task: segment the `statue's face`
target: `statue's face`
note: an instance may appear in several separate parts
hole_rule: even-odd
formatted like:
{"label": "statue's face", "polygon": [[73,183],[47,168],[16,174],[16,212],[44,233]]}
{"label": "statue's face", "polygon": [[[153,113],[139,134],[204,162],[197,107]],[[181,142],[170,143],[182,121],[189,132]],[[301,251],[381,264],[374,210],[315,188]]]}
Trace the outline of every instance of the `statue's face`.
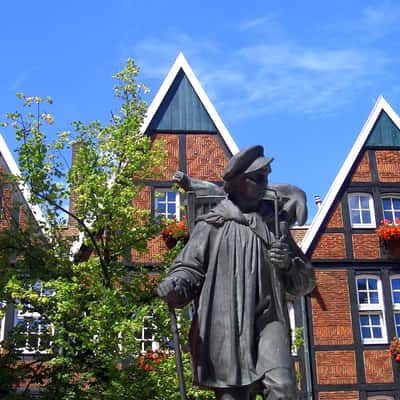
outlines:
{"label": "statue's face", "polygon": [[241,182],[238,195],[242,201],[246,203],[250,206],[256,207],[265,194],[268,182],[268,175],[269,171],[265,170],[263,171],[259,171],[252,173],[247,174],[243,176]]}

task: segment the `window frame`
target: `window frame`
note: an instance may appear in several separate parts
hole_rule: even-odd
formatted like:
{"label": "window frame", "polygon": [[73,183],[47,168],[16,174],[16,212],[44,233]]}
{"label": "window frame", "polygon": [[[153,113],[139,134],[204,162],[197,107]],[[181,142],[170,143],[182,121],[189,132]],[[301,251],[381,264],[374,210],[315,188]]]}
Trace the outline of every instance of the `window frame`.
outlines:
{"label": "window frame", "polygon": [[[5,338],[5,329],[6,315],[6,311],[4,315],[1,319],[0,317],[0,342],[2,342]],[[6,307],[6,303],[2,301],[0,301],[0,306],[1,308]]]}
{"label": "window frame", "polygon": [[396,315],[400,315],[400,302],[396,303],[394,300],[394,295],[393,297],[394,292],[398,292],[400,295],[400,289],[397,289],[393,290],[393,286],[392,282],[395,278],[396,279],[400,280],[400,274],[391,274],[389,278],[390,282],[390,295],[392,307],[392,314],[395,332],[396,336],[400,337],[400,323],[399,326],[396,322]]}
{"label": "window frame", "polygon": [[[393,219],[391,219],[385,218],[385,209],[383,204],[383,200],[391,199],[391,209],[386,211],[390,211],[392,213],[392,217],[395,216],[394,214],[396,210],[394,209],[393,204],[393,199],[396,199],[400,201],[400,194],[390,193],[385,193],[381,195],[381,197],[382,215],[384,220],[388,220],[392,222],[393,223],[395,223],[396,219],[396,217]],[[399,213],[400,213],[400,209],[399,208]],[[400,215],[399,216],[398,218],[400,218]]]}
{"label": "window frame", "polygon": [[[26,334],[25,346],[22,346],[18,348],[24,354],[30,354],[37,353],[44,354],[48,353],[48,349],[40,349],[41,343],[41,337],[43,333],[42,327],[46,325],[49,332],[50,336],[54,336],[54,327],[44,322],[41,323],[41,314],[33,309],[30,311],[28,306],[28,310],[24,312],[19,309],[14,309],[14,317],[13,326],[17,327],[18,321],[23,320],[27,325],[25,330]],[[47,296],[51,296],[55,293],[51,290],[45,289],[40,281],[31,286],[34,290],[38,291],[41,297]],[[29,334],[37,336],[37,346],[31,347],[28,345]],[[33,333],[29,333],[29,323],[35,320],[38,325],[37,328],[37,332]],[[48,345],[51,346],[51,340]]]}
{"label": "window frame", "polygon": [[[388,344],[388,338],[387,325],[385,317],[385,308],[383,291],[382,280],[381,276],[374,274],[359,274],[355,276],[356,297],[357,295],[358,322],[361,340],[364,345],[375,344]],[[359,295],[360,291],[358,285],[358,280],[365,279],[369,280],[373,279],[377,281],[378,303],[360,303]],[[380,326],[382,334],[382,338],[364,338],[362,330],[363,326],[361,323],[361,316],[367,316],[371,317],[373,315],[379,315]],[[366,291],[370,299],[370,292],[375,292],[375,290],[369,290],[368,285]],[[371,328],[375,325],[365,325]]]}
{"label": "window frame", "polygon": [[[154,215],[156,218],[173,219],[179,221],[181,218],[181,197],[180,192],[169,187],[165,188],[156,187],[154,190],[154,200],[153,198]],[[158,199],[160,198],[159,193],[175,193],[175,201],[168,201],[168,195],[166,195],[165,209],[165,213],[158,213]],[[175,204],[175,217],[171,218],[168,217],[169,212],[168,211],[168,204]]]}
{"label": "window frame", "polygon": [[[150,350],[146,348],[150,343],[152,352],[157,352],[159,349],[159,343],[155,339],[154,331],[158,328],[152,321],[153,319],[153,315],[143,316],[142,322],[141,337],[136,339],[140,342],[140,353],[145,354]],[[150,339],[146,338],[146,331],[150,331],[151,335]]]}
{"label": "window frame", "polygon": [[[371,193],[357,192],[352,193],[348,193],[349,220],[352,228],[358,229],[359,228],[363,229],[376,228],[376,221],[375,214],[374,201],[373,197]],[[354,223],[352,217],[352,210],[358,210],[360,213],[360,220],[362,220],[362,215],[361,210],[367,210],[360,207],[360,198],[358,202],[360,208],[353,209],[351,205],[351,199],[358,196],[359,197],[364,196],[368,198],[369,210],[371,221],[370,223],[364,223],[362,222],[358,223]]]}

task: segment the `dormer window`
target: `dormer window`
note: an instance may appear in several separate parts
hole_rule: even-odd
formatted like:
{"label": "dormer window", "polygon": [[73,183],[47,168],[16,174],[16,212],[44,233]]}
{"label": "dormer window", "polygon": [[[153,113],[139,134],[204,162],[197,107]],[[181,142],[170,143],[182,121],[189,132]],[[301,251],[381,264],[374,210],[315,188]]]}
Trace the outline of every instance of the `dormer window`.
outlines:
{"label": "dormer window", "polygon": [[376,228],[374,209],[373,199],[371,195],[366,193],[353,193],[348,195],[350,218],[352,228]]}

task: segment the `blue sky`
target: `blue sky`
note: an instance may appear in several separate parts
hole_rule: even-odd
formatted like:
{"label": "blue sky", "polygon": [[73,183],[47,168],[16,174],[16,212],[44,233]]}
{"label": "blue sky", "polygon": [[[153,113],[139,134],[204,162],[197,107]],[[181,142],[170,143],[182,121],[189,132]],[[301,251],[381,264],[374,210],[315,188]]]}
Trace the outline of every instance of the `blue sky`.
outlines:
{"label": "blue sky", "polygon": [[[51,96],[54,100],[52,111],[56,118],[56,130],[69,130],[71,120],[107,120],[115,104],[112,99],[112,75],[123,68],[126,59],[132,56],[141,68],[140,78],[151,90],[148,101],[153,97],[180,50],[184,54],[239,147],[262,144],[267,154],[275,157],[271,182],[291,182],[303,188],[310,199],[310,215],[316,212],[311,198],[316,194],[325,195],[379,95],[383,95],[396,111],[400,113],[400,40],[400,3],[393,1],[259,1],[235,2],[222,0],[197,2],[177,1],[98,0],[58,2],[44,0],[20,2],[5,0],[1,4],[0,45],[2,59],[0,66],[0,117],[17,107],[15,92],[21,91],[30,95]],[[15,142],[10,132],[2,131],[10,147],[15,149]]]}

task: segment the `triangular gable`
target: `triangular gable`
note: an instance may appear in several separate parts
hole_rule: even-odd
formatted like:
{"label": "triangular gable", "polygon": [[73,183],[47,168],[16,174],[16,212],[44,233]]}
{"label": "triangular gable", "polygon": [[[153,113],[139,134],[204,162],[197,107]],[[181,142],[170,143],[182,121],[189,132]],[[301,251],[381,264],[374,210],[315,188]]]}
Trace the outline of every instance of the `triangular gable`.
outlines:
{"label": "triangular gable", "polygon": [[385,121],[382,123],[387,124],[386,117],[381,117],[386,115],[395,128],[400,129],[400,118],[397,114],[382,96],[380,96],[374,106],[360,133],[342,166],[332,184],[308,231],[305,236],[301,246],[304,253],[307,253],[326,218],[329,213],[338,194],[362,150],[367,143],[370,137],[374,137],[375,132],[379,132],[382,128],[380,121]]}
{"label": "triangular gable", "polygon": [[400,146],[400,129],[396,126],[392,120],[385,111],[381,111],[381,112],[371,133],[366,143],[367,146],[379,147],[383,147]]}
{"label": "triangular gable", "polygon": [[[3,159],[5,163],[9,173],[17,177],[21,176],[21,173],[10,150],[9,149],[2,135],[0,133],[0,155]],[[23,197],[37,222],[41,224],[41,225],[45,224],[45,220],[41,211],[39,207],[31,204],[29,200],[30,196],[29,189],[21,183],[19,185],[19,189]]]}
{"label": "triangular gable", "polygon": [[[205,92],[182,53],[180,53],[174,63],[149,107],[148,112],[141,129],[142,133],[148,132],[154,129],[167,129],[173,127],[177,130],[186,130],[188,127],[190,131],[196,130],[201,131],[215,131],[219,133],[232,154],[236,154],[239,150],[237,146]],[[179,102],[184,102],[185,106],[189,108],[172,117],[172,113],[183,104]]]}
{"label": "triangular gable", "polygon": [[218,132],[216,127],[182,69],[178,73],[157,111],[149,127],[149,131],[164,131],[207,132]]}

